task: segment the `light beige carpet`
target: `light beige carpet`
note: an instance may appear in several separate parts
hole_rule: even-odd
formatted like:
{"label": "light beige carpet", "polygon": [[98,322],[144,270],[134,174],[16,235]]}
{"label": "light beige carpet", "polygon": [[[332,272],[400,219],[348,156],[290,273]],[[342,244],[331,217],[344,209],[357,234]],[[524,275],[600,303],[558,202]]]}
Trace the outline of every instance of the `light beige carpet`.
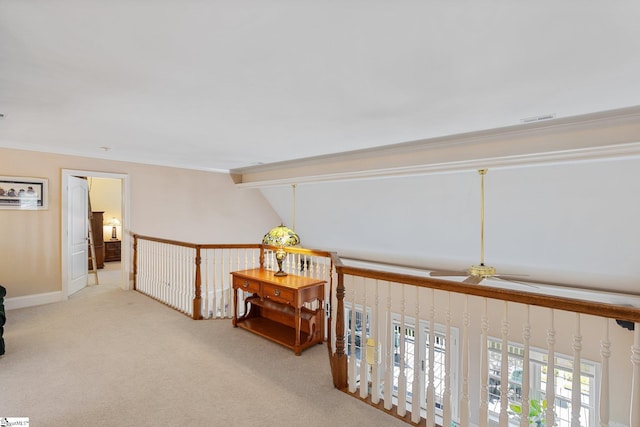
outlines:
{"label": "light beige carpet", "polygon": [[64,302],[9,311],[5,329],[6,353],[0,360],[0,417],[29,417],[32,426],[323,426],[407,426],[403,422],[381,412],[333,388],[325,344],[314,347],[297,357],[290,350],[243,330],[232,328],[230,320],[209,320],[195,321],[137,292],[120,290],[106,275],[100,286],[91,286]]}

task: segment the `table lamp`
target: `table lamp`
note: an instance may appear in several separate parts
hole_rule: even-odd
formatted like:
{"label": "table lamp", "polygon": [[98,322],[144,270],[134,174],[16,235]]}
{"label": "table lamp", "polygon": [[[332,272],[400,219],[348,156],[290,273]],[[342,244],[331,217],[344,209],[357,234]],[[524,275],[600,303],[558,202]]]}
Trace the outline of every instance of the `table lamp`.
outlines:
{"label": "table lamp", "polygon": [[291,229],[282,224],[274,228],[267,233],[264,237],[262,243],[266,245],[276,246],[278,248],[275,255],[278,266],[278,270],[274,275],[278,277],[287,276],[287,273],[283,271],[282,266],[283,262],[287,255],[287,254],[284,248],[290,246],[294,246],[300,244],[300,237]]}

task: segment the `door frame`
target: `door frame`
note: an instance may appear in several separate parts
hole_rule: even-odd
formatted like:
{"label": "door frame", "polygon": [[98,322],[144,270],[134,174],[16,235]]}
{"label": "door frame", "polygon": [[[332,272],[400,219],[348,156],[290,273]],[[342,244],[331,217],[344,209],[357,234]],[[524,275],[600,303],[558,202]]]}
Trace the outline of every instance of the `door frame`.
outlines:
{"label": "door frame", "polygon": [[61,261],[62,283],[62,300],[68,299],[69,295],[68,283],[69,279],[68,264],[69,249],[68,210],[69,195],[68,191],[69,177],[74,176],[78,176],[90,178],[102,178],[117,179],[121,180],[121,205],[122,215],[121,224],[122,230],[121,234],[122,248],[121,275],[122,273],[121,287],[125,290],[129,290],[133,288],[133,282],[129,280],[131,268],[131,238],[129,234],[130,210],[129,211],[130,191],[129,174],[67,169],[62,169],[61,198]]}

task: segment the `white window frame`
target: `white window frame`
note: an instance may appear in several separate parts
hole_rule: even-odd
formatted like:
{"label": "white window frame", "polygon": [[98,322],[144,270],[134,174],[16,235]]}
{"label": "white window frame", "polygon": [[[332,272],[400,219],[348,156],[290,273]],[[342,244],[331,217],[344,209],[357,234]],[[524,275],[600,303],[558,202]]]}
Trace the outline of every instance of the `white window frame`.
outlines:
{"label": "white window frame", "polygon": [[[581,416],[580,420],[583,427],[597,427],[599,418],[599,386],[601,378],[601,368],[600,363],[585,359],[581,359],[581,377],[590,377],[589,404],[582,404]],[[547,391],[541,387],[544,368],[547,366],[548,354],[547,350],[534,347],[530,347],[530,383],[529,398],[534,399],[544,395]],[[571,423],[571,399],[556,393],[555,399],[556,427],[570,427]],[[554,352],[555,360],[554,366],[555,371],[562,370],[572,375],[573,357],[565,354]],[[502,338],[488,337],[487,352],[492,352],[498,356],[498,362],[502,356],[500,351],[492,349],[492,342],[502,345]],[[564,402],[566,417],[562,423],[558,415],[558,401]],[[523,344],[509,341],[509,347],[516,348],[521,353],[524,348]],[[490,405],[489,414],[491,419],[497,422],[500,412],[493,411]],[[522,360],[522,356],[513,352],[509,352],[507,357]],[[517,425],[517,419],[510,419],[510,425]],[[500,399],[495,407],[499,411]],[[489,374],[491,376],[490,366],[488,366]],[[586,410],[590,416],[585,417]],[[491,360],[490,353],[487,360]],[[508,376],[511,378],[511,371]]]}
{"label": "white window frame", "polygon": [[[446,348],[450,353],[450,370],[451,414],[453,420],[459,419],[459,402],[454,396],[458,396],[459,384],[459,329],[455,327],[450,327],[450,342]],[[420,387],[421,393],[419,397],[421,404],[421,416],[426,419],[426,376],[429,329],[429,321],[420,320],[419,325],[422,335],[421,339],[424,344],[419,351],[419,364],[424,373],[420,378]],[[362,358],[362,352],[366,350],[366,339],[370,334],[370,322],[372,318],[372,308],[367,305],[366,314],[366,320],[360,331],[356,331],[360,338],[360,348],[354,338],[354,356],[356,356],[356,378],[359,382],[360,365]],[[345,301],[344,306],[345,330],[345,353],[351,358],[350,324],[352,307],[353,305],[355,313],[363,313],[363,308],[361,304],[354,304]],[[393,360],[394,370],[394,382],[392,400],[394,406],[398,404],[397,376],[395,371],[400,369]],[[446,325],[435,323],[435,339],[446,339]],[[405,316],[404,328],[415,330],[415,317]],[[400,314],[391,312],[392,327],[400,326],[402,318]],[[411,382],[407,380],[407,410],[411,411],[411,402],[409,398],[411,391]],[[435,411],[436,417],[442,419],[442,405],[435,405]],[[409,372],[413,372],[413,362],[407,361],[405,365]],[[441,393],[436,392],[436,401],[443,401],[443,388]],[[443,382],[445,377],[435,377]],[[388,357],[385,351],[383,357]],[[408,343],[405,337],[405,346]],[[398,347],[400,341],[398,337]],[[359,350],[360,357],[357,356]],[[442,364],[446,363],[442,359]]]}

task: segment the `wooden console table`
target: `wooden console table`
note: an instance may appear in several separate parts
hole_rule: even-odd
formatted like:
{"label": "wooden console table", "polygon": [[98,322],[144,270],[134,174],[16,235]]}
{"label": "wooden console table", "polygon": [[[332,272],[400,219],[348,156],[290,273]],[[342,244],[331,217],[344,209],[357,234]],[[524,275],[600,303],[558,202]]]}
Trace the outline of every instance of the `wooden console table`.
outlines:
{"label": "wooden console table", "polygon": [[[287,347],[293,350],[299,356],[303,350],[313,345],[322,343],[324,339],[324,323],[322,301],[324,297],[324,281],[295,275],[289,275],[282,277],[274,277],[274,271],[262,269],[251,269],[242,271],[232,272],[234,295],[234,315],[232,321],[234,327],[241,327]],[[242,317],[238,317],[238,288],[250,294],[244,301],[245,313]],[[307,309],[303,304],[318,301],[317,310]]]}

